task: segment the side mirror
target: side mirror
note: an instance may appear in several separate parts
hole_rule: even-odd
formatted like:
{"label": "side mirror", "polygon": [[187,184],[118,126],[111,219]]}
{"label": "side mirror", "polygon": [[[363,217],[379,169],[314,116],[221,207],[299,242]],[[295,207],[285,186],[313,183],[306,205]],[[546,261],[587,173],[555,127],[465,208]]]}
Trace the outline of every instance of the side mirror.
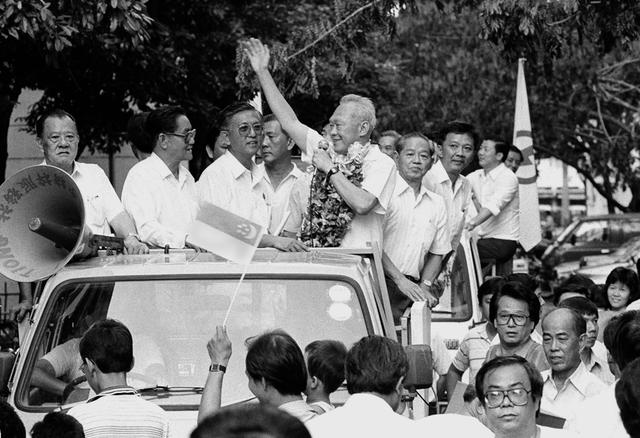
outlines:
{"label": "side mirror", "polygon": [[425,389],[431,387],[433,383],[432,356],[431,350],[429,345],[409,345],[404,347],[408,358],[409,368],[407,375],[403,383],[404,388],[410,391],[414,391],[417,389]]}

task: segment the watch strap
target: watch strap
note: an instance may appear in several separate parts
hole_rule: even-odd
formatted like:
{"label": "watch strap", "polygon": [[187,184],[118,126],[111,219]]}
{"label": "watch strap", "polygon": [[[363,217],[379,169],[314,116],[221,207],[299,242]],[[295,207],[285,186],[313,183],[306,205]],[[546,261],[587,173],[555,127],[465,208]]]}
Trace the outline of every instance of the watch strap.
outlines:
{"label": "watch strap", "polygon": [[212,363],[209,368],[209,372],[221,372],[225,373],[227,369],[227,367],[223,365],[214,363]]}

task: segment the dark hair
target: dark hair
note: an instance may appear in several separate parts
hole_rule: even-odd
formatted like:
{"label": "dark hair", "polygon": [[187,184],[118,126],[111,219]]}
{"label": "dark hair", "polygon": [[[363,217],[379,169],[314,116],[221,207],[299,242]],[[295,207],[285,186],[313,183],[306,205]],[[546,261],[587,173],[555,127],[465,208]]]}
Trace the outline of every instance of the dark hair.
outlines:
{"label": "dark hair", "polygon": [[560,310],[563,310],[569,313],[574,331],[577,336],[579,336],[586,333],[586,322],[582,315],[570,308],[559,308],[553,310],[546,315],[543,321],[547,319],[550,315]]}
{"label": "dark hair", "polygon": [[437,139],[438,143],[442,144],[446,138],[448,134],[452,133],[455,134],[465,134],[472,138],[474,146],[474,150],[478,150],[480,142],[480,137],[472,124],[462,121],[455,120],[447,123],[438,131],[438,137]]}
{"label": "dark hair", "polygon": [[519,356],[514,355],[512,356],[499,356],[484,363],[476,375],[475,387],[477,396],[481,404],[485,406],[486,401],[485,396],[484,386],[486,375],[490,372],[499,368],[516,365],[521,365],[525,370],[530,380],[532,398],[536,401],[541,399],[543,390],[543,380],[539,371],[530,363],[525,359]]}
{"label": "dark hair", "polygon": [[564,300],[559,304],[559,308],[565,308],[570,309],[576,312],[582,316],[598,316],[598,310],[596,305],[592,301],[585,297],[579,296],[574,296],[576,297],[571,297]]}
{"label": "dark hair", "polygon": [[518,282],[535,292],[538,286],[538,283],[534,277],[526,273],[512,273],[505,276],[505,280],[509,282]]}
{"label": "dark hair", "polygon": [[559,284],[554,290],[554,304],[558,304],[561,296],[565,293],[577,293],[585,297],[589,298],[589,288],[596,284],[591,279],[581,274],[573,274]]}
{"label": "dark hair", "polygon": [[0,401],[0,435],[13,438],[22,438],[26,437],[26,431],[24,425],[12,406],[4,401]]}
{"label": "dark hair", "polygon": [[494,140],[489,138],[488,141],[492,141],[494,144],[495,153],[498,154],[498,153],[502,154],[501,162],[505,162],[509,151],[510,145],[505,142],[497,140]]}
{"label": "dark hair", "polygon": [[639,282],[638,275],[633,270],[623,267],[617,267],[610,272],[605,282],[604,290],[607,295],[607,305],[606,309],[612,309],[608,297],[608,290],[611,285],[617,282],[619,282],[625,285],[629,288],[630,294],[627,303],[628,304],[640,298]]}
{"label": "dark hair", "polygon": [[220,122],[221,120],[220,129],[224,130],[228,129],[230,122],[234,115],[242,112],[249,111],[255,111],[261,118],[262,115],[256,108],[245,102],[237,102],[229,105],[222,109],[220,113]]}
{"label": "dark hair", "polygon": [[501,289],[505,282],[504,277],[500,276],[488,277],[479,287],[477,295],[479,304],[481,303],[484,296],[496,294]]}
{"label": "dark hair", "polygon": [[290,135],[283,129],[282,125],[274,114],[268,114],[264,116],[263,115],[262,121],[264,125],[268,122],[277,122],[279,125],[282,132],[288,137],[290,137]]}
{"label": "dark hair", "polygon": [[280,409],[260,404],[243,404],[222,408],[203,420],[191,434],[191,438],[311,438],[310,433],[300,420]]}
{"label": "dark hair", "polygon": [[154,148],[159,135],[166,132],[174,132],[177,128],[177,119],[181,116],[186,115],[185,111],[182,107],[176,106],[165,106],[151,111],[148,116],[144,126],[150,141]]}
{"label": "dark hair", "polygon": [[433,154],[436,152],[433,145],[430,139],[424,135],[418,132],[413,132],[404,135],[397,140],[395,145],[395,149],[398,154],[400,154],[404,148],[406,141],[412,138],[418,138],[424,140],[432,149],[430,153]]}
{"label": "dark hair", "polygon": [[620,411],[620,416],[625,429],[631,438],[635,438],[640,437],[640,386],[637,381],[640,381],[640,359],[635,359],[626,366],[620,378],[615,387],[615,395],[617,404]]}
{"label": "dark hair", "polygon": [[31,430],[31,436],[34,438],[84,438],[85,434],[84,433],[83,427],[77,419],[67,414],[60,412],[49,412],[41,421],[36,423]]}
{"label": "dark hair", "polygon": [[477,395],[475,387],[473,384],[468,384],[470,385],[467,385],[463,394],[463,400],[465,403],[469,403],[473,401],[473,400],[477,398]]}
{"label": "dark hair", "polygon": [[364,337],[354,344],[347,354],[345,368],[348,392],[351,394],[367,392],[374,392],[385,395],[393,393],[400,378],[406,376],[409,367],[407,356],[402,346],[396,341],[380,336],[375,335]]}
{"label": "dark hair", "polygon": [[494,321],[497,316],[499,300],[503,297],[509,297],[527,303],[529,314],[529,319],[534,323],[534,327],[539,322],[540,316],[540,308],[541,306],[538,298],[533,291],[522,283],[513,281],[505,283],[498,292],[493,295],[490,304],[490,320]]}
{"label": "dark hair", "polygon": [[64,110],[60,109],[54,109],[47,112],[38,118],[35,125],[37,137],[41,138],[44,130],[44,124],[48,118],[57,118],[61,119],[67,117],[71,119],[75,124],[76,122],[75,118],[71,114]]}
{"label": "dark hair", "polygon": [[148,112],[143,112],[132,115],[127,124],[127,137],[134,147],[141,152],[150,154],[153,150],[154,146],[153,141],[145,129],[146,121],[150,113]]}
{"label": "dark hair", "polygon": [[640,357],[640,311],[626,311],[611,319],[605,328],[603,335],[603,340],[607,349],[622,372],[627,364]]}
{"label": "dark hair", "polygon": [[402,136],[401,134],[394,130],[385,130],[387,131],[383,131],[379,136],[379,138],[385,137],[391,137],[394,139],[394,143],[398,143],[397,142]]}
{"label": "dark hair", "polygon": [[524,161],[524,157],[522,151],[517,147],[513,145],[510,145],[508,151],[509,152],[513,152],[519,155],[520,159],[520,161]]}
{"label": "dark hair", "polygon": [[319,340],[313,342],[306,346],[305,351],[307,355],[307,364],[308,372],[310,377],[316,377],[323,383],[326,394],[330,394],[337,390],[343,382],[345,378],[345,362],[347,351],[345,345],[341,342],[333,340]]}
{"label": "dark hair", "polygon": [[114,373],[129,372],[133,366],[133,343],[132,336],[128,328],[120,322],[112,319],[106,319],[93,324],[80,340],[79,348],[80,354],[83,360],[88,359],[94,362],[102,373]]}
{"label": "dark hair", "polygon": [[307,377],[307,372],[303,354],[298,345],[290,335],[283,331],[278,330],[265,333],[253,339],[249,345],[245,361],[246,371],[253,380],[259,380],[263,378],[282,395],[299,395],[306,389]]}

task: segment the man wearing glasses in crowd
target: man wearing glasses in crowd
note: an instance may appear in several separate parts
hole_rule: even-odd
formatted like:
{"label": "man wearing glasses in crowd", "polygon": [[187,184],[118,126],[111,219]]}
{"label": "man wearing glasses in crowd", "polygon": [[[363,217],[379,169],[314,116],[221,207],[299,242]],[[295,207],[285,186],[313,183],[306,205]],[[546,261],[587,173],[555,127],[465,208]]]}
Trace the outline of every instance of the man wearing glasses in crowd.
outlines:
{"label": "man wearing glasses in crowd", "polygon": [[[265,167],[256,165],[253,158],[262,146],[264,128],[261,114],[248,103],[235,103],[223,109],[220,118],[222,122],[221,131],[229,145],[227,152],[204,170],[197,184],[200,202],[213,204],[268,228],[271,215],[272,192],[265,177]],[[272,247],[285,251],[303,251],[307,248],[300,242],[294,239],[264,234],[260,247]]]}
{"label": "man wearing glasses in crowd", "polygon": [[486,362],[496,357],[515,355],[525,358],[540,371],[550,368],[541,345],[530,338],[536,325],[539,321],[540,311],[540,304],[535,293],[523,284],[516,282],[507,282],[501,288],[491,299],[490,308],[490,318],[497,330],[499,343],[490,347],[487,353]]}
{"label": "man wearing glasses in crowd", "polygon": [[154,145],[152,154],[146,159],[138,163],[129,171],[123,187],[122,198],[125,207],[134,220],[139,234],[142,240],[158,247],[182,248],[185,246],[186,228],[195,219],[198,209],[197,192],[193,175],[180,163],[192,159],[196,132],[182,108],[174,106],[155,109],[148,116],[145,127]]}
{"label": "man wearing glasses in crowd", "polygon": [[543,389],[543,382],[539,371],[525,359],[519,356],[506,356],[492,359],[483,365],[477,374],[475,386],[478,397],[485,414],[487,425],[495,434],[495,438],[555,438],[572,437],[573,435],[563,430],[547,428],[536,424],[536,418],[539,410]]}

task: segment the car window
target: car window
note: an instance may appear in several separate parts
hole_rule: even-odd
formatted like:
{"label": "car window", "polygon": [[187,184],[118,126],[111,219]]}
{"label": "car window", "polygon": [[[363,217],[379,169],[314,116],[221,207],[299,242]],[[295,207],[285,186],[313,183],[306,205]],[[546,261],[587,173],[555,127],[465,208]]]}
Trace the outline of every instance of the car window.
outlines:
{"label": "car window", "polygon": [[[199,405],[201,387],[205,384],[210,361],[206,349],[207,341],[223,321],[237,284],[237,279],[190,279],[186,280],[97,282],[65,284],[59,287],[48,304],[48,318],[35,338],[38,349],[32,362],[43,357],[59,368],[59,379],[68,382],[81,375],[78,345],[81,336],[93,322],[107,318],[119,320],[129,328],[133,335],[135,364],[128,376],[129,385],[138,388],[162,385],[174,389],[167,393],[144,392],[144,397],[162,405]],[[223,405],[250,399],[252,395],[248,389],[244,363],[247,340],[268,330],[280,328],[292,335],[302,349],[309,343],[320,338],[340,340],[349,346],[368,333],[367,325],[361,305],[361,292],[345,281],[326,279],[247,279],[242,283],[229,315],[227,327],[233,346],[233,354],[224,380]],[[29,406],[56,406],[61,399],[41,387],[33,386],[23,393],[22,403]],[[87,383],[78,385],[71,401],[85,400],[91,395]],[[38,380],[32,378],[30,369],[27,379],[32,383]]]}
{"label": "car window", "polygon": [[461,245],[452,260],[452,266],[450,271],[446,270],[439,278],[446,286],[437,306],[433,309],[432,316],[432,321],[445,321],[468,320],[472,315],[471,286],[468,271],[468,262]]}
{"label": "car window", "polygon": [[572,235],[575,236],[575,243],[578,244],[603,242],[601,243],[609,242],[611,238],[609,226],[609,221],[605,220],[598,220],[594,221],[586,221],[581,223]]}
{"label": "car window", "polygon": [[625,220],[621,221],[620,225],[619,225],[623,234],[623,239],[626,240],[634,236],[640,235],[640,219],[635,220]]}

